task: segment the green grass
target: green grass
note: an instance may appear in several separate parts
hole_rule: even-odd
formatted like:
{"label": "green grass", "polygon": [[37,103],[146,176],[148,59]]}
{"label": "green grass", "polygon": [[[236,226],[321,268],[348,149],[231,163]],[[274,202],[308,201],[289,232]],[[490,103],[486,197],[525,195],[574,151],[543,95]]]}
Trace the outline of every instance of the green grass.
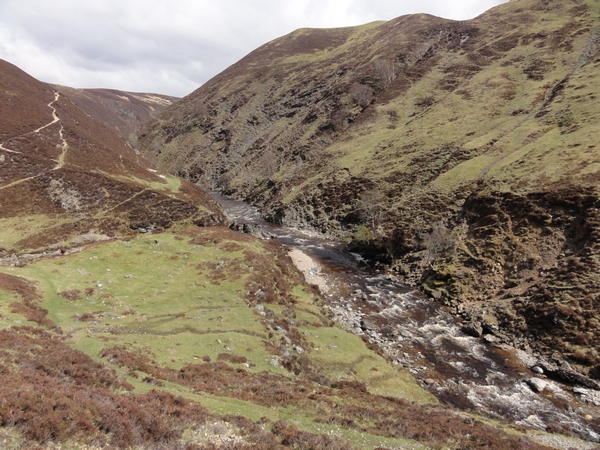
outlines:
{"label": "green grass", "polygon": [[157,175],[165,180],[165,183],[156,182],[148,183],[149,187],[156,190],[165,190],[170,191],[175,193],[179,191],[181,184],[181,179],[178,177],[168,174],[170,175]]}
{"label": "green grass", "polygon": [[[150,355],[159,365],[177,370],[187,364],[202,363],[207,357],[216,362],[221,352],[246,357],[248,362],[232,365],[254,373],[270,372],[295,379],[295,375],[282,367],[271,365],[272,356],[265,343],[279,338],[278,332],[271,338],[262,317],[245,300],[247,277],[254,271],[245,265],[246,250],[276,260],[262,241],[248,238],[238,242],[238,235],[223,229],[217,233],[220,239],[190,243],[190,237],[173,233],[140,236],[129,241],[115,241],[91,246],[78,253],[54,259],[42,260],[21,268],[0,267],[0,271],[34,281],[43,297],[40,306],[48,310],[48,316],[63,332],[71,346],[106,364],[98,355],[106,347],[121,346]],[[297,278],[290,280],[298,330],[309,342],[305,352],[324,375],[333,380],[357,380],[363,382],[371,393],[398,397],[421,403],[434,403],[436,399],[419,387],[411,375],[394,367],[366,347],[358,337],[335,327],[322,325],[326,316],[310,289]],[[264,416],[274,421],[282,419],[306,431],[333,433],[358,443],[364,448],[386,445],[401,446],[408,441],[372,436],[338,426],[314,423],[314,411],[290,407],[267,408],[247,401],[195,392],[181,385],[165,382],[162,389],[198,402],[218,414],[238,414],[257,420]],[[24,317],[11,312],[10,303],[19,300],[7,292],[0,290],[0,328],[28,324]],[[143,382],[144,374],[135,379],[123,368],[113,366],[141,393],[157,387]],[[206,268],[218,263],[238,268],[224,279],[215,280],[213,271]],[[265,304],[277,317],[282,317],[284,305]],[[88,315],[89,321],[77,320]],[[72,294],[79,291],[78,299]]]}
{"label": "green grass", "polygon": [[57,226],[70,222],[70,220],[64,217],[54,217],[49,215],[39,214],[32,214],[25,217],[18,217],[4,218],[0,219],[0,248],[12,249],[17,242]]}
{"label": "green grass", "polygon": [[[44,261],[21,269],[20,275],[38,281],[45,292],[43,307],[49,310],[48,317],[59,326],[73,334],[74,345],[79,346],[77,340],[82,339],[89,342],[90,333],[114,343],[142,345],[157,355],[160,363],[175,367],[194,362],[197,357],[207,355],[215,357],[229,348],[245,354],[249,348],[259,368],[266,368],[264,361],[269,355],[264,352],[261,340],[266,337],[264,327],[255,319],[256,315],[240,295],[243,290],[243,279],[214,285],[206,278],[198,275],[197,265],[208,261],[216,263],[224,257],[237,258],[237,254],[226,255],[215,248],[190,246],[184,241],[177,241],[174,235],[164,234],[159,236],[140,237],[129,242],[116,242],[96,246],[85,251],[59,260]],[[73,290],[81,290],[80,299],[74,301],[65,298],[57,293]],[[78,322],[75,317],[88,313],[96,316],[92,322]],[[82,350],[88,348],[89,344],[80,346]]]}
{"label": "green grass", "polygon": [[404,371],[392,366],[380,356],[368,350],[362,340],[357,336],[336,328],[307,328],[307,338],[315,347],[313,359],[328,373],[332,380],[357,380],[363,382],[371,393],[384,396],[392,396],[422,403],[437,403],[435,397],[422,389],[414,382],[414,378]]}

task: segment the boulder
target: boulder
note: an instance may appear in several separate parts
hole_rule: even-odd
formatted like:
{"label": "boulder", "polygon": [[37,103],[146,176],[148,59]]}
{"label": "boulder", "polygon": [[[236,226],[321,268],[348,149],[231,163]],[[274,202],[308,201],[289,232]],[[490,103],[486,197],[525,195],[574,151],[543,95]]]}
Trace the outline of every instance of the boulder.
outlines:
{"label": "boulder", "polygon": [[483,329],[480,323],[474,322],[475,323],[470,323],[463,326],[461,329],[462,332],[470,336],[478,338],[482,336],[483,332]]}
{"label": "boulder", "polygon": [[533,377],[529,379],[526,382],[529,386],[534,392],[538,393],[542,391],[548,386],[548,382],[539,378]]}
{"label": "boulder", "polygon": [[360,322],[361,328],[364,331],[375,331],[375,332],[379,331],[379,327],[377,325],[370,321],[365,319]]}

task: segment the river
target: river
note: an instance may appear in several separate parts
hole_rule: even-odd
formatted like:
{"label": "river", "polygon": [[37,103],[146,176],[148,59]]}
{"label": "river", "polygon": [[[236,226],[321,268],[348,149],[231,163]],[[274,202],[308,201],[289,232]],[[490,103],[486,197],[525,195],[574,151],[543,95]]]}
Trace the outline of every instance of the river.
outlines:
{"label": "river", "polygon": [[[413,374],[423,387],[428,390],[442,402],[463,410],[541,430],[555,429],[559,426],[588,441],[600,442],[600,429],[596,429],[586,417],[589,413],[597,416],[599,409],[573,393],[573,388],[549,379],[534,371],[535,358],[511,347],[494,342],[494,337],[476,338],[465,335],[461,330],[462,325],[457,317],[413,288],[402,283],[393,272],[380,265],[371,265],[358,256],[345,251],[344,244],[300,231],[271,224],[262,219],[257,209],[245,203],[228,198],[218,193],[212,193],[213,198],[219,202],[228,218],[238,224],[252,224],[252,228],[289,247],[299,249],[317,263],[309,270],[323,278],[327,287],[323,293],[327,307],[333,312],[339,326],[365,338],[377,345],[390,361]],[[545,385],[542,392],[537,393],[532,386],[532,379],[542,381]]]}

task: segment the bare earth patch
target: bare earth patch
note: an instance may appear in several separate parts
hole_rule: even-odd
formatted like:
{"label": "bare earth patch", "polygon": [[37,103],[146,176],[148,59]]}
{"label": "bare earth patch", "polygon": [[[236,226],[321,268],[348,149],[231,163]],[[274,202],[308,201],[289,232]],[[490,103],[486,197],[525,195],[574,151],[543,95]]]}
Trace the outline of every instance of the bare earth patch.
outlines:
{"label": "bare earth patch", "polygon": [[327,293],[329,290],[325,277],[320,273],[321,268],[317,262],[305,253],[298,249],[293,249],[288,254],[292,260],[297,269],[300,270],[303,274],[307,283],[317,285],[322,293]]}

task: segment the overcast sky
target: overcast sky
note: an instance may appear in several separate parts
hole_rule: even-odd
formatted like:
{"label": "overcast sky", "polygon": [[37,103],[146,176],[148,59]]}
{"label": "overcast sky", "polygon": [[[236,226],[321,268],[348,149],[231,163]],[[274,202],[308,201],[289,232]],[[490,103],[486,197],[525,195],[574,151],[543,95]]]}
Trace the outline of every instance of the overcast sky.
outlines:
{"label": "overcast sky", "polygon": [[0,0],[0,57],[14,64],[40,80],[75,87],[102,87],[141,92],[153,92],[178,96],[186,95],[260,45],[302,27],[338,27],[362,24],[376,20],[387,20],[409,13],[424,12],[447,18],[459,20],[469,19],[506,0],[201,0]]}

